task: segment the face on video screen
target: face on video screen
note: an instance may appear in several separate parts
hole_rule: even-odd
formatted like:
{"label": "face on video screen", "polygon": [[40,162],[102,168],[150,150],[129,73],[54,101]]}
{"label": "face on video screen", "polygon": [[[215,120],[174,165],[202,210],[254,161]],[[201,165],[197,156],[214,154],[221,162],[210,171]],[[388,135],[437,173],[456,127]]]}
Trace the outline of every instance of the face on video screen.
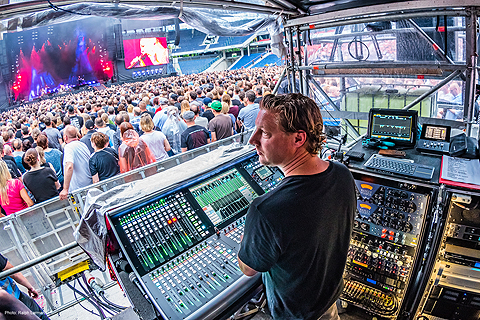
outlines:
{"label": "face on video screen", "polygon": [[147,66],[167,64],[169,60],[168,57],[168,51],[165,37],[159,37],[153,38],[145,38],[124,40],[125,66],[127,69]]}

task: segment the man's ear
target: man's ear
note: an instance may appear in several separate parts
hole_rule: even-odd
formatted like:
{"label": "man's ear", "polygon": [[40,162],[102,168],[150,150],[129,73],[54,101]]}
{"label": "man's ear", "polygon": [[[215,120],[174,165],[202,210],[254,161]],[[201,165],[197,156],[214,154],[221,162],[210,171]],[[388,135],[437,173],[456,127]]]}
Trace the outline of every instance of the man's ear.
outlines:
{"label": "man's ear", "polygon": [[299,130],[299,131],[295,133],[295,139],[294,141],[296,146],[299,147],[303,146],[305,143],[307,139],[307,135],[305,131],[301,130]]}

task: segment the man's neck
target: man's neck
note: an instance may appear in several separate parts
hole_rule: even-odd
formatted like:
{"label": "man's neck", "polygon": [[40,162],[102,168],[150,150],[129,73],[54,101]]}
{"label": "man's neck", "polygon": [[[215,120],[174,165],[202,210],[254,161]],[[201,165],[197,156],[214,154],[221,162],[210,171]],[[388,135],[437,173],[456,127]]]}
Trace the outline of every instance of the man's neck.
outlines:
{"label": "man's neck", "polygon": [[321,159],[316,155],[313,155],[303,149],[299,149],[294,156],[289,162],[284,165],[280,167],[285,176],[306,175],[311,175],[323,172],[328,168],[329,164],[328,162]]}

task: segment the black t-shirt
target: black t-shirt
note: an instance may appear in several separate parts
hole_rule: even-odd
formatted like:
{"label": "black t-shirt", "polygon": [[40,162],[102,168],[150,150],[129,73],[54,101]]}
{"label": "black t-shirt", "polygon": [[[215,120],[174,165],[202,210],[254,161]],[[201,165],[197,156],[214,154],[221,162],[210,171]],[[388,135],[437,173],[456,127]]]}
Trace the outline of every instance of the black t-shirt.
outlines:
{"label": "black t-shirt", "polygon": [[351,174],[345,166],[331,161],[326,171],[318,174],[286,177],[276,189],[255,199],[250,207],[246,218],[244,236],[238,256],[244,263],[255,270],[263,273],[263,281],[266,287],[268,305],[274,319],[303,320],[318,319],[340,296],[343,286],[342,278],[347,256],[356,205],[354,180]]}
{"label": "black t-shirt", "polygon": [[34,139],[30,136],[25,136],[27,137],[23,137],[21,138],[23,143],[24,140],[29,140],[32,144],[34,143]]}
{"label": "black t-shirt", "polygon": [[8,260],[7,258],[0,254],[0,271],[3,271],[5,268],[7,264]]}
{"label": "black t-shirt", "polygon": [[105,148],[101,150],[92,154],[89,160],[89,165],[90,171],[92,176],[98,173],[99,180],[101,181],[114,176],[120,173],[120,170],[118,162],[118,155],[116,151],[111,148]]}
{"label": "black t-shirt", "polygon": [[82,117],[75,115],[70,117],[70,121],[71,125],[75,126],[80,131],[83,126],[84,120],[83,122],[83,117]]}
{"label": "black t-shirt", "polygon": [[9,156],[4,156],[3,159],[7,165],[8,168],[10,173],[11,177],[15,179],[15,178],[19,178],[21,177],[21,173],[18,168],[13,157]]}
{"label": "black t-shirt", "polygon": [[207,118],[208,120],[209,121],[215,117],[215,116],[211,110],[207,110],[200,116]]}
{"label": "black t-shirt", "polygon": [[194,125],[187,128],[181,135],[181,148],[187,148],[187,151],[207,144],[207,141],[209,137],[209,131],[202,126],[198,125]]}
{"label": "black t-shirt", "polygon": [[35,203],[39,203],[45,201],[54,197],[58,195],[58,191],[54,183],[58,180],[56,173],[48,166],[34,171],[30,171],[24,174],[23,181],[28,190],[32,193],[35,198]]}
{"label": "black t-shirt", "polygon": [[21,130],[17,130],[15,134],[15,138],[17,139],[22,138],[22,131]]}

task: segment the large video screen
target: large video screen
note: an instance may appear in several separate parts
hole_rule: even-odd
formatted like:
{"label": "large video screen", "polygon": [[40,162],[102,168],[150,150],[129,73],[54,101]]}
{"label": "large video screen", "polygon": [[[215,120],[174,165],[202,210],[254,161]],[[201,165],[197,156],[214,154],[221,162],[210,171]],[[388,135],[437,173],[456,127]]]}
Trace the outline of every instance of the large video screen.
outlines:
{"label": "large video screen", "polygon": [[106,30],[107,24],[103,18],[89,18],[82,20],[52,25],[6,34],[5,38],[9,60],[12,65],[12,77],[11,88],[14,101],[31,100],[46,94],[84,85],[89,85],[110,79],[113,75],[113,64],[107,51]]}
{"label": "large video screen", "polygon": [[169,62],[167,44],[165,37],[152,37],[150,38],[144,38],[123,40],[125,63],[125,68],[127,69],[150,66],[167,64]]}

